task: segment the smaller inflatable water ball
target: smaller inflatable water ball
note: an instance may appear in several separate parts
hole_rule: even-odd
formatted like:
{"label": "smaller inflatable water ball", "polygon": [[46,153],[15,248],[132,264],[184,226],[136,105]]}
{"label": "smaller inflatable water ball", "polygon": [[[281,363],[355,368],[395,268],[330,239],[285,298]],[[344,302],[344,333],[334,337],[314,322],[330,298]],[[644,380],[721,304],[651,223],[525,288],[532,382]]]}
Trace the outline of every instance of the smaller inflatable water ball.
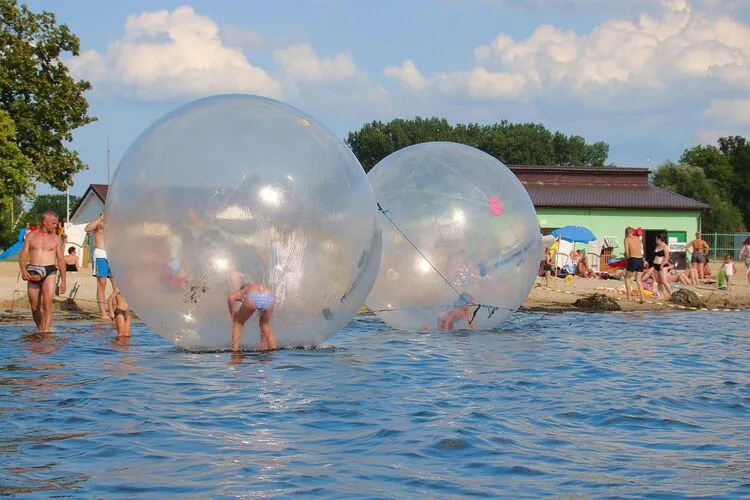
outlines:
{"label": "smaller inflatable water ball", "polygon": [[386,322],[397,329],[431,331],[492,328],[506,319],[526,300],[535,280],[540,260],[540,231],[534,207],[524,187],[511,171],[495,158],[477,149],[455,143],[438,142],[415,145],[398,151],[385,158],[370,171],[368,176],[382,211],[383,251],[378,277],[366,304]]}
{"label": "smaller inflatable water ball", "polygon": [[375,200],[364,170],[348,148],[317,121],[290,106],[267,98],[245,95],[222,95],[192,102],[159,119],[137,139],[122,159],[107,196],[105,229],[112,272],[124,296],[150,329],[176,345],[192,351],[224,350],[232,347],[232,328],[246,319],[237,340],[245,350],[270,348],[269,328],[276,347],[316,345],[345,327],[367,297],[375,278],[381,253],[381,236]]}

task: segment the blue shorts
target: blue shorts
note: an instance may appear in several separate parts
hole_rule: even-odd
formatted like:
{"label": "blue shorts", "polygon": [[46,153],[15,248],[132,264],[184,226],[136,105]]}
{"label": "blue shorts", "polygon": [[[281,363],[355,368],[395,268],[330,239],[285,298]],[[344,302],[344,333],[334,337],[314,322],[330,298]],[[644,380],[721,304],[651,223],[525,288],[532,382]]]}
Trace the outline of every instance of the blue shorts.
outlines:
{"label": "blue shorts", "polygon": [[94,276],[99,277],[111,278],[112,276],[110,268],[108,263],[108,259],[104,258],[96,258],[95,261]]}

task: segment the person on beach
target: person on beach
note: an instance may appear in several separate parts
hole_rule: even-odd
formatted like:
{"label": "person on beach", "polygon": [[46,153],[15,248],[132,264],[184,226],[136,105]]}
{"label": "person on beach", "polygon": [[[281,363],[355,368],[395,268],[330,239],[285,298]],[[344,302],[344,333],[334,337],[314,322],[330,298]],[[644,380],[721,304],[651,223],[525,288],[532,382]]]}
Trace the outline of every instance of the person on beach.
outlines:
{"label": "person on beach", "polygon": [[592,268],[588,265],[588,261],[585,255],[582,250],[578,250],[579,256],[580,257],[578,265],[576,274],[580,277],[585,278],[592,278],[596,275]]}
{"label": "person on beach", "polygon": [[631,280],[635,278],[636,283],[640,297],[640,303],[644,303],[644,298],[642,278],[644,269],[643,248],[640,238],[633,234],[634,230],[631,226],[625,229],[625,237],[624,241],[625,251],[625,256],[627,263],[625,279],[626,298],[629,302],[631,299]]}
{"label": "person on beach", "polygon": [[131,320],[130,316],[129,305],[117,286],[113,284],[113,289],[107,301],[109,315],[114,318],[113,320],[117,333],[117,339],[120,339],[131,336]]}
{"label": "person on beach", "polygon": [[732,294],[732,280],[733,276],[736,272],[736,268],[731,254],[726,255],[722,268],[723,269],[726,281],[727,294],[730,295]]}
{"label": "person on beach", "polygon": [[704,267],[707,261],[707,256],[710,248],[706,241],[702,239],[700,231],[695,234],[695,239],[688,243],[686,247],[689,252],[692,248],[691,265],[692,272],[691,277],[691,281],[696,284],[705,278]]}
{"label": "person on beach", "polygon": [[68,255],[65,256],[65,266],[67,272],[79,272],[78,262],[78,258],[75,247],[72,246],[68,248]]}
{"label": "person on beach", "polygon": [[62,243],[55,231],[58,220],[57,214],[51,210],[47,210],[42,213],[41,224],[41,229],[30,233],[24,241],[19,258],[22,279],[27,282],[27,292],[34,321],[40,333],[49,332],[52,320],[52,301],[55,291],[56,281],[53,276],[59,272],[60,277],[59,290],[61,294],[65,292],[66,286],[66,270]]}
{"label": "person on beach", "polygon": [[746,277],[748,285],[750,285],[750,236],[744,240],[742,248],[739,255],[739,259],[742,259],[746,268]]}
{"label": "person on beach", "polygon": [[[103,211],[99,216],[84,227],[85,233],[93,233],[94,237],[95,247],[93,252],[94,266],[94,275],[97,279],[97,301],[101,319],[107,321],[112,320],[106,309],[106,292],[107,278],[112,282],[112,276],[107,257],[105,242],[104,231],[105,218]],[[113,290],[115,283],[111,283]]]}
{"label": "person on beach", "polygon": [[[257,349],[261,351],[277,350],[276,338],[270,323],[273,312],[273,307],[276,299],[271,290],[265,286],[253,283],[242,285],[236,292],[228,294],[228,307],[232,324],[231,333],[231,350],[238,353],[240,349],[242,332],[244,325],[257,310],[259,314],[260,339]],[[235,305],[238,301],[242,304],[235,312]]]}
{"label": "person on beach", "polygon": [[655,239],[656,241],[653,264],[657,286],[657,290],[668,300],[671,296],[671,286],[668,280],[668,274],[666,265],[669,261],[670,254],[668,246],[666,242],[666,235],[663,233],[658,233]]}
{"label": "person on beach", "polygon": [[545,285],[549,290],[550,286],[551,275],[554,268],[553,261],[552,253],[549,248],[545,248],[544,254],[544,259],[542,263],[542,267],[544,274]]}

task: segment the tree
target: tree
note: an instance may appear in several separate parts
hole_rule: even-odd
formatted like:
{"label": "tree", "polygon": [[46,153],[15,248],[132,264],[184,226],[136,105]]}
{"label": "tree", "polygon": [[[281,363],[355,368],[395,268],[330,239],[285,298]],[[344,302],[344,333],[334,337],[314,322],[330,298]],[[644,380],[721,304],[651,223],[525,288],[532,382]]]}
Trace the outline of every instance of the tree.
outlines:
{"label": "tree", "polygon": [[0,201],[17,196],[30,194],[32,187],[32,183],[28,173],[32,166],[29,158],[24,155],[16,142],[16,134],[14,124],[8,113],[0,109]]}
{"label": "tree", "polygon": [[685,164],[678,164],[668,161],[659,167],[653,174],[653,183],[658,186],[705,203],[710,204],[710,209],[702,216],[702,227],[705,232],[731,232],[744,230],[743,216],[740,212],[720,191],[714,182],[707,178],[703,169],[699,167]]}
{"label": "tree", "polygon": [[76,152],[68,149],[65,145],[73,140],[72,131],[96,120],[87,114],[88,106],[84,93],[92,88],[89,82],[72,78],[61,58],[65,53],[79,55],[80,41],[65,24],[57,25],[54,14],[49,12],[33,13],[24,4],[19,7],[16,0],[0,0],[0,108],[7,113],[15,124],[16,141],[20,151],[30,162],[19,167],[26,177],[48,184],[61,191],[72,183],[72,175],[86,168]]}
{"label": "tree", "polygon": [[702,168],[707,178],[713,181],[719,189],[721,193],[728,199],[732,197],[734,174],[731,158],[723,153],[714,146],[704,146],[698,145],[684,151],[680,159],[680,163]]}
{"label": "tree", "polygon": [[750,145],[745,145],[735,150],[732,160],[733,171],[734,171],[732,200],[734,204],[742,213],[746,226],[750,226]]}
{"label": "tree", "polygon": [[0,249],[6,248],[16,242],[20,225],[19,223],[22,215],[23,205],[21,198],[17,197],[7,197],[0,199],[0,209],[3,213],[0,216]]}
{"label": "tree", "polygon": [[[62,221],[66,218],[67,202],[65,194],[48,194],[46,195],[39,195],[34,198],[32,206],[23,216],[20,221],[21,226],[27,223],[31,225],[39,224],[43,212],[48,209],[54,210]],[[70,204],[71,208],[81,199],[76,196],[70,195]]]}
{"label": "tree", "polygon": [[407,146],[432,141],[450,141],[465,144],[486,152],[507,164],[544,165],[574,165],[603,166],[607,158],[609,146],[603,142],[587,144],[582,136],[567,136],[558,132],[553,134],[541,124],[529,123],[514,124],[505,120],[491,125],[480,125],[475,123],[451,125],[443,118],[417,118],[411,119],[395,119],[388,123],[376,121],[365,124],[360,130],[349,133],[346,141],[366,171],[390,154]]}
{"label": "tree", "polygon": [[747,145],[746,139],[740,136],[729,136],[727,137],[722,137],[718,139],[719,147],[721,153],[727,156],[731,157],[735,155],[737,151],[743,148]]}

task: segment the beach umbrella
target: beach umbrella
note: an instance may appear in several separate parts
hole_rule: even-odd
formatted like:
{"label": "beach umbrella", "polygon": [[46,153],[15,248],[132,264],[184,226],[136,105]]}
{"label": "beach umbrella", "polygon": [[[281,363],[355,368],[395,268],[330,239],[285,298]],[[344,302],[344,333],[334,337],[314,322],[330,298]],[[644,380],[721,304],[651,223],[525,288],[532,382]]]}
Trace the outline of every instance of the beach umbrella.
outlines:
{"label": "beach umbrella", "polygon": [[597,239],[591,230],[582,226],[569,225],[560,228],[553,231],[552,234],[553,235],[571,243],[588,243]]}

